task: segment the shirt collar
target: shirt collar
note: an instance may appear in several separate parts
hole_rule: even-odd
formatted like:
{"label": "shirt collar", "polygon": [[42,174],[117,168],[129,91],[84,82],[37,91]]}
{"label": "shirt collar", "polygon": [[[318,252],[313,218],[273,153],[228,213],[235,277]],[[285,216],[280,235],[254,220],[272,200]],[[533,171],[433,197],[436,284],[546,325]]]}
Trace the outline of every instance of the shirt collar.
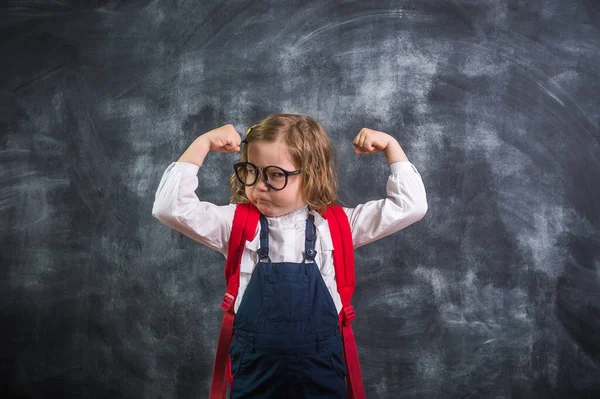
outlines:
{"label": "shirt collar", "polygon": [[308,218],[309,211],[307,203],[306,205],[298,209],[283,215],[273,217],[265,216],[269,223],[269,225],[286,224],[294,223],[304,221]]}
{"label": "shirt collar", "polygon": [[[309,210],[308,205],[305,206],[289,213],[274,217],[269,217],[265,216],[269,224],[269,228],[274,228],[278,229],[285,225],[293,225],[300,222],[305,223],[310,213],[314,216],[314,224],[321,241],[321,250],[332,250],[334,249],[327,222],[316,210]],[[260,222],[259,222],[253,239],[245,242],[245,247],[257,251],[260,247]]]}

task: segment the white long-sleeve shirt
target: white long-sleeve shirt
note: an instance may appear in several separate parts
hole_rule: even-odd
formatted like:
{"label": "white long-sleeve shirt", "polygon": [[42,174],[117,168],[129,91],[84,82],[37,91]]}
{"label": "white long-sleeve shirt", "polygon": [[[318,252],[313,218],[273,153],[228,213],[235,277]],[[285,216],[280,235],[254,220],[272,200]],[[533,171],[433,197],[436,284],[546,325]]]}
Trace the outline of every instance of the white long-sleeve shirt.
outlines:
{"label": "white long-sleeve shirt", "polygon": [[[165,171],[156,192],[152,215],[166,225],[222,254],[227,258],[232,223],[237,204],[219,205],[200,200],[194,191],[198,188],[198,176],[199,166],[184,162],[172,162]],[[354,208],[342,207],[348,218],[351,229],[354,249],[360,247],[398,231],[422,219],[427,211],[426,193],[420,174],[411,162],[397,162],[390,165],[391,172],[386,184],[386,198],[369,201]],[[332,254],[333,246],[327,221],[317,212],[306,206],[284,215],[273,217],[266,216],[269,228],[269,256],[272,262],[302,262],[305,248],[305,227],[309,212],[313,215],[317,238],[315,242],[316,255],[315,260],[339,314],[342,306],[335,279],[335,272]],[[245,248],[241,258],[239,291],[234,307],[236,313],[255,267],[259,260],[257,252],[260,247],[260,223],[258,223],[254,239],[245,243]]]}

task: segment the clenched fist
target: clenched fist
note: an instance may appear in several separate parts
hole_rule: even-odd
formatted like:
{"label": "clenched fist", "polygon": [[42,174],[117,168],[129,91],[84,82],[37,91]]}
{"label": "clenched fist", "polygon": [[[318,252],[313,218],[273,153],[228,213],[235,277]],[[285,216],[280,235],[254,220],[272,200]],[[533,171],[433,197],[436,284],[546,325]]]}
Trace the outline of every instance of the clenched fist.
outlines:
{"label": "clenched fist", "polygon": [[355,138],[352,143],[355,147],[354,154],[373,154],[385,150],[385,149],[391,141],[395,140],[392,136],[386,133],[366,128],[363,128]]}

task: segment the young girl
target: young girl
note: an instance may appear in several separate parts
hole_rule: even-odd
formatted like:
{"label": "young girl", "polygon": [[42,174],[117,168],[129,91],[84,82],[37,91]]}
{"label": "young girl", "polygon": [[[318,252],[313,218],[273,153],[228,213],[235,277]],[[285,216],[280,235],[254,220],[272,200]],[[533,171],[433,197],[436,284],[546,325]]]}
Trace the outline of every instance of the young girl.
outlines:
{"label": "young girl", "polygon": [[[346,398],[345,367],[338,318],[342,305],[337,289],[332,253],[333,247],[327,221],[321,217],[325,209],[336,203],[338,187],[333,150],[329,137],[321,125],[309,117],[292,114],[273,114],[249,129],[243,142],[232,125],[225,125],[199,136],[176,162],[170,163],[163,175],[156,193],[152,214],[164,224],[227,256],[234,212],[238,203],[251,203],[261,212],[260,221],[253,240],[246,242],[240,265],[239,291],[235,303],[234,334],[230,349],[232,375],[231,398]],[[343,209],[350,224],[354,249],[398,231],[422,219],[427,211],[426,193],[419,172],[409,161],[398,142],[389,134],[365,128],[353,140],[354,154],[370,154],[383,151],[391,170],[386,186],[386,198]],[[232,193],[230,204],[221,206],[199,200],[195,193],[198,186],[197,173],[209,151],[231,153],[243,151],[230,178]]]}

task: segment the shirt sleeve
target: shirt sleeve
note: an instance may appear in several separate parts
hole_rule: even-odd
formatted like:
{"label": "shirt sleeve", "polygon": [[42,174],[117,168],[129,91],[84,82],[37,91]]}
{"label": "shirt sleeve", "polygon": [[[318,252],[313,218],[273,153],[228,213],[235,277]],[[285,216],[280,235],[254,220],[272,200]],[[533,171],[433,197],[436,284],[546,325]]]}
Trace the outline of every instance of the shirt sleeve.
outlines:
{"label": "shirt sleeve", "polygon": [[152,211],[152,215],[167,226],[219,252],[226,256],[228,249],[228,242],[236,206],[232,204],[221,206],[205,201],[200,201],[195,192],[198,186],[198,176],[199,166],[185,162],[173,162],[167,168],[163,174],[156,192]]}
{"label": "shirt sleeve", "polygon": [[403,161],[390,164],[391,173],[386,184],[386,199],[374,200],[359,205],[355,208],[343,208],[348,217],[351,228],[354,248],[368,244],[407,227],[423,218],[428,208],[425,189],[422,179],[415,166],[411,162]]}

